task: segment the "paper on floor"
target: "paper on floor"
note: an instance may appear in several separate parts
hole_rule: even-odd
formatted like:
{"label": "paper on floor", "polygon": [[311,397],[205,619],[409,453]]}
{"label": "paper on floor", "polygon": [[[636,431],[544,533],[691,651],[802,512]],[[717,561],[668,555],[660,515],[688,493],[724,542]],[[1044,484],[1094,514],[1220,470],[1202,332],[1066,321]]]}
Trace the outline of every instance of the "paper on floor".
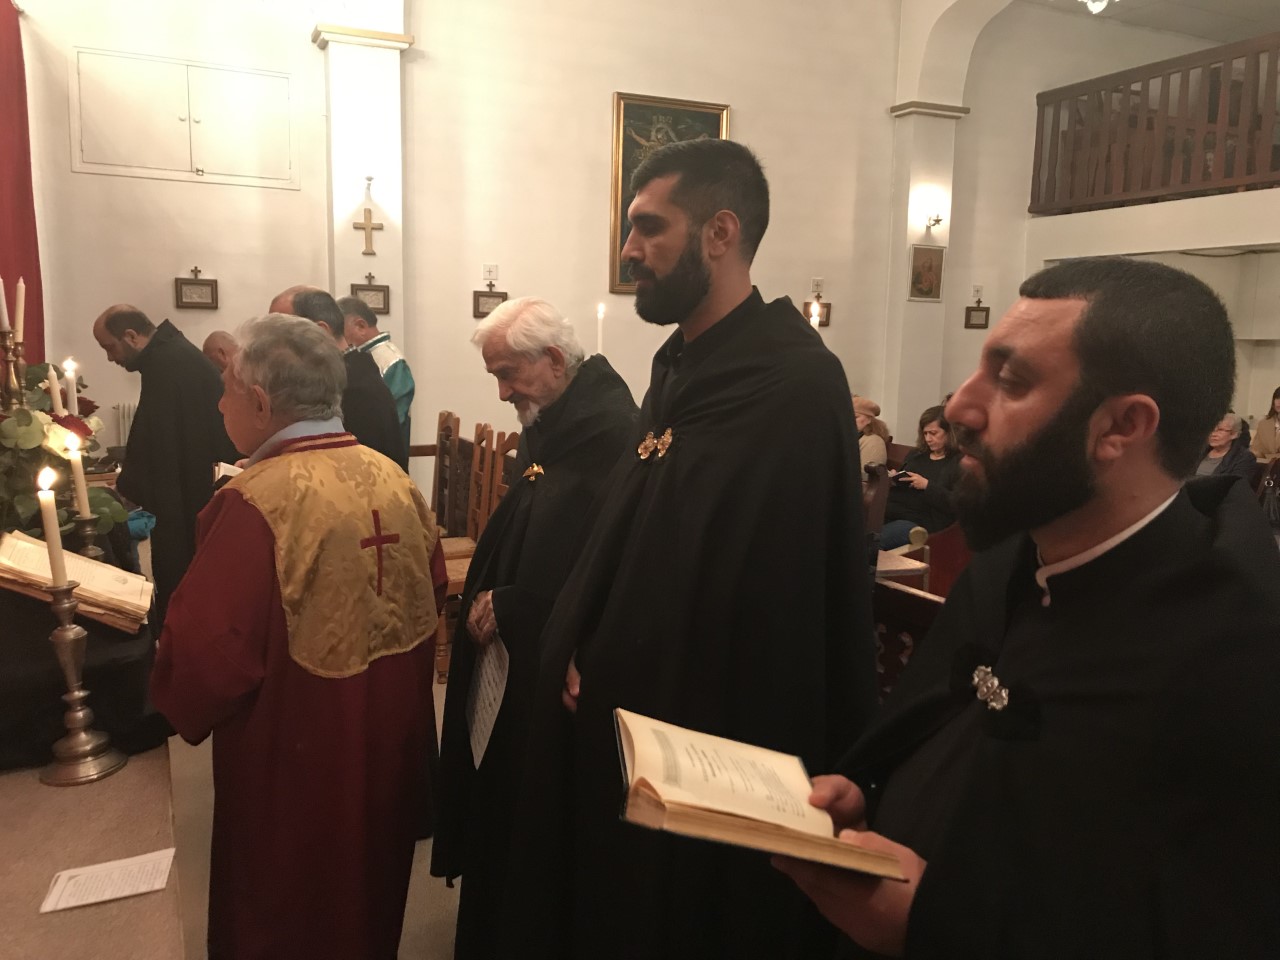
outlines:
{"label": "paper on floor", "polygon": [[45,913],[161,890],[166,886],[175,850],[168,848],[156,852],[84,867],[68,869],[56,874],[39,911]]}

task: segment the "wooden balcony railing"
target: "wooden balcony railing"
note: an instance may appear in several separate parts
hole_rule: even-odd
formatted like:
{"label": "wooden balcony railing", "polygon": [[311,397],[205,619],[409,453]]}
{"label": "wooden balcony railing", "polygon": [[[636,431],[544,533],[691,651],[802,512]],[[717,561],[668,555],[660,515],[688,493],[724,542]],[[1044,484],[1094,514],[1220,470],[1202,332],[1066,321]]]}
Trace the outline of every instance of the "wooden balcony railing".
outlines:
{"label": "wooden balcony railing", "polygon": [[1280,88],[1280,32],[1148,65],[1039,94],[1035,153],[1030,208],[1031,214],[1052,214],[1259,188],[1280,186]]}

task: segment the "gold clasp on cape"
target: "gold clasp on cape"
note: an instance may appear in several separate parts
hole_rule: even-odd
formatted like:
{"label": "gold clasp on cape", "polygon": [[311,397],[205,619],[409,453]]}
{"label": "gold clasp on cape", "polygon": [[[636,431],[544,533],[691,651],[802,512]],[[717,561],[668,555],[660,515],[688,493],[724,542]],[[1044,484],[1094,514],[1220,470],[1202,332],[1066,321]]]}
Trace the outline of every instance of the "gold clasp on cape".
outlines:
{"label": "gold clasp on cape", "polygon": [[523,472],[522,477],[532,482],[536,481],[537,477],[543,475],[545,472],[543,467],[536,463],[534,463]]}
{"label": "gold clasp on cape", "polygon": [[1002,685],[989,666],[980,666],[972,673],[972,684],[979,699],[986,703],[989,709],[997,712],[1003,710],[1009,704],[1009,691]]}
{"label": "gold clasp on cape", "polygon": [[669,426],[660,437],[656,438],[652,431],[647,432],[645,437],[637,447],[637,454],[641,460],[648,460],[656,449],[659,460],[665,456],[673,440],[673,431]]}

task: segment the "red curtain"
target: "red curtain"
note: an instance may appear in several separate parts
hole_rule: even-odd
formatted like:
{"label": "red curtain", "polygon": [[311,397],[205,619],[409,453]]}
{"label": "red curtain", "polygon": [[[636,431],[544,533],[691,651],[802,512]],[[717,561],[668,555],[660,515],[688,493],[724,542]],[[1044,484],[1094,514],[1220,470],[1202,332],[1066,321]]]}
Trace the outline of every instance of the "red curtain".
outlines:
{"label": "red curtain", "polygon": [[16,285],[20,276],[26,283],[24,334],[25,347],[24,356],[28,362],[43,362],[45,350],[42,289],[31,174],[31,158],[25,76],[18,11],[9,0],[0,0],[0,132],[0,232],[0,270],[11,321],[16,299]]}

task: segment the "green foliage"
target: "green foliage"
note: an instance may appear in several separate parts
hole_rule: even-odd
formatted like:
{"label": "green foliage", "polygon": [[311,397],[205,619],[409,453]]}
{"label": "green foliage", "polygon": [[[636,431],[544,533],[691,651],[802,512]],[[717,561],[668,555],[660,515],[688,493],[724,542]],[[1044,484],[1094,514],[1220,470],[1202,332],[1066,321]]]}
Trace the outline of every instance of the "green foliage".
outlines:
{"label": "green foliage", "polygon": [[44,427],[28,410],[19,408],[0,422],[0,446],[11,449],[28,450],[39,448],[44,439]]}

